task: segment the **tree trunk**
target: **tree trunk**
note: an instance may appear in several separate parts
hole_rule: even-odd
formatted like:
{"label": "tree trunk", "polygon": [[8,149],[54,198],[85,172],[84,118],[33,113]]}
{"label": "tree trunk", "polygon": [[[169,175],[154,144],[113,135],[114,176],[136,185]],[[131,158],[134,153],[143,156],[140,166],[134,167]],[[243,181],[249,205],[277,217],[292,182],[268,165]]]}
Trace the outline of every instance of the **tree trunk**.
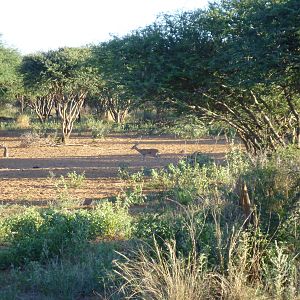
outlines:
{"label": "tree trunk", "polygon": [[29,106],[34,110],[37,115],[39,119],[40,123],[44,123],[48,120],[52,109],[54,105],[54,102],[53,95],[50,94],[50,95],[38,97],[33,101],[30,101]]}
{"label": "tree trunk", "polygon": [[291,112],[294,116],[296,120],[296,126],[295,124],[296,130],[296,144],[299,149],[300,149],[300,116],[299,112],[296,108],[293,102],[293,100],[291,96],[287,91],[285,88],[284,91],[285,97],[290,108]]}
{"label": "tree trunk", "polygon": [[25,105],[25,101],[24,96],[22,96],[19,98],[20,106],[20,111],[22,115],[24,113]]}
{"label": "tree trunk", "polygon": [[3,144],[3,145],[0,146],[4,149],[3,156],[4,158],[8,158],[9,156],[8,147]]}
{"label": "tree trunk", "polygon": [[295,132],[296,130],[296,144],[298,149],[300,149],[300,118],[298,117],[296,129]]}
{"label": "tree trunk", "polygon": [[63,95],[60,97],[56,98],[57,104],[57,109],[58,109],[61,120],[62,128],[62,143],[67,144],[69,140],[71,133],[72,132],[74,123],[78,117],[80,113],[80,111],[84,103],[86,93],[82,93],[82,94],[69,95],[67,96]]}
{"label": "tree trunk", "polygon": [[72,131],[72,126],[73,128],[72,124],[69,123],[67,119],[62,122],[62,143],[64,144],[68,144],[70,137],[70,135]]}

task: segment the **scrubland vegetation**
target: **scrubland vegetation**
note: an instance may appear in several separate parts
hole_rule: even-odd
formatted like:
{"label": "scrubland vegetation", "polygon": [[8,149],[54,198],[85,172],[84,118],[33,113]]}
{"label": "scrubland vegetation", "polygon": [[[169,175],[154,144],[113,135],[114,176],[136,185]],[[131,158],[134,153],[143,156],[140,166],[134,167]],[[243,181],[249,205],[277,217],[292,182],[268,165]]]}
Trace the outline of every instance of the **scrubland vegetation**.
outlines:
{"label": "scrubland vegetation", "polygon": [[224,160],[218,162],[204,153],[184,154],[178,163],[132,173],[126,165],[120,166],[119,176],[127,185],[119,196],[101,200],[94,205],[80,205],[73,194],[75,188],[85,184],[85,174],[71,173],[57,177],[51,175],[57,196],[55,201],[39,207],[1,204],[0,209],[0,299],[155,299],[159,300],[216,299],[300,299],[300,84],[299,80],[300,42],[300,2],[296,0],[226,0],[209,5],[207,9],[161,16],[154,24],[101,44],[80,48],[65,48],[24,56],[0,44],[0,95],[1,113],[0,132],[19,132],[22,146],[68,144],[73,135],[89,134],[93,139],[100,139],[111,133],[146,135],[171,135],[187,139],[212,135],[226,137],[231,149]]}
{"label": "scrubland vegetation", "polygon": [[[80,296],[96,294],[109,296],[113,299],[124,299],[125,295],[145,299],[251,299],[297,299],[299,295],[299,250],[300,216],[299,212],[300,162],[299,150],[291,148],[279,151],[270,157],[249,157],[239,150],[233,149],[224,165],[218,165],[205,157],[193,157],[161,170],[152,170],[150,176],[145,176],[142,172],[127,175],[126,180],[131,190],[118,198],[108,200],[89,209],[80,208],[74,209],[72,205],[61,207],[59,203],[48,208],[2,206],[0,231],[2,245],[0,255],[1,268],[6,270],[1,285],[1,298],[6,299],[15,299],[16,295],[34,295],[41,299],[74,299]],[[241,194],[236,183],[240,180],[246,180],[251,201],[251,215],[245,216],[240,202]],[[148,187],[155,188],[156,192],[143,196],[143,190]],[[136,211],[139,206],[145,207],[141,210]]]}

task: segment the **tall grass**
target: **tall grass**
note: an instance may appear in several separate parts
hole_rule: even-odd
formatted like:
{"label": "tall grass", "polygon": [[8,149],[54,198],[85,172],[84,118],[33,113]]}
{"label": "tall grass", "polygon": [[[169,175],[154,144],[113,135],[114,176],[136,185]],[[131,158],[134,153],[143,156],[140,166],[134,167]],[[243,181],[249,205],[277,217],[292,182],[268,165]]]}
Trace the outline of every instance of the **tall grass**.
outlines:
{"label": "tall grass", "polygon": [[[257,158],[248,157],[236,150],[228,155],[228,164],[220,167],[212,163],[203,166],[182,161],[178,166],[172,166],[160,171],[154,171],[150,184],[162,188],[173,205],[167,210],[162,211],[155,215],[151,214],[142,215],[138,221],[134,234],[143,241],[143,246],[133,253],[121,256],[123,260],[116,262],[117,272],[124,282],[121,288],[124,297],[135,299],[177,300],[184,299],[300,299],[300,275],[299,246],[300,216],[299,212],[300,198],[299,150],[293,149],[280,150],[270,157],[264,155]],[[241,179],[247,182],[252,205],[258,213],[258,222],[252,224],[245,218],[239,205],[239,193],[237,187]],[[188,192],[192,186],[193,193]],[[182,188],[180,195],[178,188]]]}
{"label": "tall grass", "polygon": [[165,299],[182,300],[189,299],[193,300],[202,299],[208,296],[205,284],[206,257],[202,255],[198,257],[193,253],[185,257],[178,257],[175,243],[166,242],[167,251],[163,251],[156,242],[151,256],[146,249],[141,249],[134,254],[135,259],[131,259],[127,257],[123,257],[127,261],[116,263],[117,269],[117,273],[122,277],[125,282],[121,288],[122,292],[130,299],[135,299],[135,297],[142,299],[147,299],[160,300]]}
{"label": "tall grass", "polygon": [[[223,270],[217,266],[210,266],[206,254],[198,250],[195,242],[187,255],[183,255],[179,252],[175,241],[164,241],[164,248],[154,240],[154,246],[148,247],[143,246],[129,256],[122,255],[123,261],[116,261],[117,273],[124,281],[119,291],[128,299],[182,300],[187,299],[194,300],[199,299],[234,299],[238,300],[251,299],[299,299],[299,281],[300,277],[299,268],[299,262],[296,261],[296,257],[291,257],[284,246],[279,246],[276,241],[268,240],[266,236],[260,235],[258,228],[245,232],[242,227],[236,232],[233,227],[230,238],[220,243],[228,246],[223,248],[222,254],[226,260],[226,269]],[[193,232],[190,230],[190,239],[194,239]]]}

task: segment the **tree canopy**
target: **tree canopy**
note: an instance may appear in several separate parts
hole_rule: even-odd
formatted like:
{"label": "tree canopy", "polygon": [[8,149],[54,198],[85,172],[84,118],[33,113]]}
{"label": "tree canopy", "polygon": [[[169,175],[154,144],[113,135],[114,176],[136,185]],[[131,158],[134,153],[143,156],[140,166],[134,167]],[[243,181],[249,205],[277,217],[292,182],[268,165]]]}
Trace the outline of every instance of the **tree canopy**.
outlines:
{"label": "tree canopy", "polygon": [[72,131],[74,122],[78,116],[88,94],[94,91],[99,81],[93,68],[89,63],[90,51],[88,48],[62,48],[58,50],[26,56],[23,59],[21,70],[24,75],[24,83],[30,94],[32,103],[36,103],[35,109],[40,105],[41,100],[43,104],[51,102],[56,106],[62,121],[62,138],[63,142],[67,141]]}
{"label": "tree canopy", "polygon": [[[222,120],[235,128],[249,151],[256,152],[265,149],[275,150],[280,144],[295,143],[300,146],[299,98],[300,26],[300,3],[296,0],[225,0],[210,5],[208,9],[161,16],[154,24],[134,32],[122,38],[114,39],[105,45],[114,49],[109,58],[118,68],[113,70],[117,82],[130,90],[132,95],[144,101],[155,99],[157,103],[168,103],[183,111],[193,113],[210,120]],[[97,50],[93,55],[98,55]]]}
{"label": "tree canopy", "polygon": [[[167,106],[176,108],[180,112],[193,114],[210,121],[223,121],[235,129],[249,151],[274,150],[279,146],[292,143],[300,145],[300,2],[295,0],[223,0],[215,3],[211,3],[207,9],[182,12],[171,15],[162,15],[151,25],[134,31],[122,37],[114,37],[109,41],[94,46],[81,48],[65,48],[44,53],[37,53],[23,58],[21,70],[27,92],[34,104],[44,103],[50,97],[61,111],[68,108],[77,114],[88,95],[111,113],[116,122],[122,122],[127,112],[138,105],[151,101],[157,107]],[[20,61],[17,53],[0,45],[0,92],[5,95],[14,87],[17,80],[16,67]],[[67,129],[72,125],[64,124]]]}
{"label": "tree canopy", "polygon": [[7,101],[13,98],[15,93],[20,89],[21,77],[20,73],[18,72],[18,68],[21,61],[21,56],[16,50],[6,47],[2,44],[0,39],[0,101]]}

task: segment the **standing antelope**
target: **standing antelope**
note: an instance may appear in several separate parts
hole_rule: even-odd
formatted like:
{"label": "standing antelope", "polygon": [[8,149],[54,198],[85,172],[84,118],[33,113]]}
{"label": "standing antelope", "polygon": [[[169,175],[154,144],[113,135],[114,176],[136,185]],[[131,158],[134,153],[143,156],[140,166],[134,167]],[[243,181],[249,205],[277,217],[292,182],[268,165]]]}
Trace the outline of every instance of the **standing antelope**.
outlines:
{"label": "standing antelope", "polygon": [[143,160],[145,159],[146,155],[154,157],[159,158],[159,150],[157,149],[143,149],[136,147],[138,146],[138,142],[137,144],[133,144],[135,145],[130,149],[133,149],[137,151],[143,156]]}

